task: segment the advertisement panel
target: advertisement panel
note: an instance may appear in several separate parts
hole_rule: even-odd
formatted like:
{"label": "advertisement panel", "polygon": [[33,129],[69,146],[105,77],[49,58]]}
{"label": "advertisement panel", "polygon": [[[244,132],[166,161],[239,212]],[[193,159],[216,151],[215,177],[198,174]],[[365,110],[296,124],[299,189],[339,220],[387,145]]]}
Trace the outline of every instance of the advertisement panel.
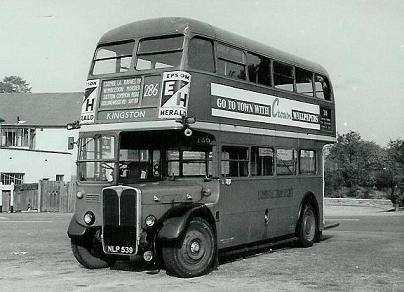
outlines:
{"label": "advertisement panel", "polygon": [[191,75],[189,73],[181,71],[175,71],[171,72],[163,72],[162,88],[162,92],[160,102],[160,106],[158,118],[162,119],[168,119],[179,118],[187,115],[188,104],[189,100],[189,91],[191,79]]}
{"label": "advertisement panel", "polygon": [[81,111],[80,124],[90,124],[94,123],[95,117],[95,109],[97,101],[98,95],[99,80],[88,80],[86,84],[85,92],[82,103]]}
{"label": "advertisement panel", "polygon": [[275,124],[298,127],[310,129],[320,130],[320,109],[319,105],[311,104],[288,99],[266,94],[255,92],[215,83],[211,83],[212,107],[211,115],[213,116],[250,121]]}

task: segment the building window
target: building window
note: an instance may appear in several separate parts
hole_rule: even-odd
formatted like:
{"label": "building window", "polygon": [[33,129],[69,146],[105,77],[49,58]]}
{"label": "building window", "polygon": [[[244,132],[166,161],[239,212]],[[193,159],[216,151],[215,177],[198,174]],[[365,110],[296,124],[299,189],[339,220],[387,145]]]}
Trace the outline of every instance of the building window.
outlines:
{"label": "building window", "polygon": [[300,173],[303,174],[316,174],[316,158],[315,151],[311,150],[300,150],[299,161],[299,165]]}
{"label": "building window", "polygon": [[248,149],[249,148],[245,147],[223,146],[222,148],[221,171],[222,175],[226,177],[243,177],[248,176]]}
{"label": "building window", "polygon": [[269,86],[271,86],[271,80],[270,63],[270,59],[260,56],[252,54],[247,54],[247,66],[248,70],[249,78],[250,81],[255,83],[264,85]]}
{"label": "building window", "polygon": [[12,183],[17,184],[21,184],[23,183],[24,173],[1,173],[1,181],[3,185],[9,185]]}
{"label": "building window", "polygon": [[293,77],[293,67],[289,65],[282,63],[277,62],[273,61],[274,86],[277,88],[290,91],[293,91],[294,78]]}
{"label": "building window", "polygon": [[251,175],[254,176],[269,176],[273,175],[273,164],[274,156],[273,149],[269,148],[259,147],[252,147],[251,150]]}
{"label": "building window", "polygon": [[245,61],[245,56],[243,51],[230,47],[220,44],[217,45],[218,66],[217,70],[219,74],[221,74],[235,79],[239,79],[246,80]]}
{"label": "building window", "polygon": [[297,157],[297,151],[293,149],[277,149],[276,170],[277,175],[295,175],[296,173]]}
{"label": "building window", "polygon": [[70,150],[74,149],[74,143],[75,145],[74,137],[68,137],[68,150]]}
{"label": "building window", "polygon": [[188,50],[188,64],[191,68],[209,72],[214,72],[215,70],[214,58],[213,49],[213,43],[209,40],[197,37],[191,39]]}
{"label": "building window", "polygon": [[60,175],[56,175],[56,181],[64,181],[64,175],[62,175],[58,174]]}
{"label": "building window", "polygon": [[36,133],[34,128],[12,128],[2,127],[1,130],[1,146],[6,147],[23,147],[31,149],[35,149],[35,137]]}

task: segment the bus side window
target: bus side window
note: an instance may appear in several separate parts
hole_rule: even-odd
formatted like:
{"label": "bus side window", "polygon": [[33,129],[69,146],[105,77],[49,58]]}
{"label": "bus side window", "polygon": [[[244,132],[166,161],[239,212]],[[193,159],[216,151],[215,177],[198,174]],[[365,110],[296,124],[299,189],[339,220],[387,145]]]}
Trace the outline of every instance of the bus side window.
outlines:
{"label": "bus side window", "polygon": [[273,165],[274,155],[273,150],[272,148],[256,147],[252,147],[251,150],[251,175],[254,176],[269,176],[273,175]]}
{"label": "bus side window", "polygon": [[293,149],[277,149],[276,154],[277,159],[276,160],[276,171],[277,175],[295,175],[296,173],[297,157],[297,151]]}
{"label": "bus side window", "polygon": [[245,80],[246,78],[245,63],[245,56],[243,51],[230,47],[220,44],[217,45],[218,65],[217,72],[220,74],[236,79],[240,79]]}
{"label": "bus side window", "polygon": [[251,82],[268,86],[272,86],[271,81],[270,62],[270,59],[260,56],[248,53],[247,54],[247,64],[249,79]]}
{"label": "bus side window", "polygon": [[248,176],[248,148],[246,147],[222,146],[222,153],[221,172],[223,176],[228,177],[243,177]]}
{"label": "bus side window", "polygon": [[313,77],[313,73],[309,71],[297,67],[295,68],[296,78],[296,92],[299,93],[310,96],[313,96],[313,86],[312,81]]}
{"label": "bus side window", "polygon": [[274,61],[273,63],[274,85],[277,88],[290,91],[293,91],[294,78],[293,77],[293,68],[292,66]]}
{"label": "bus side window", "polygon": [[209,72],[214,72],[215,70],[214,58],[213,49],[213,45],[212,41],[198,37],[195,37],[190,40],[188,51],[188,64],[191,68]]}
{"label": "bus side window", "polygon": [[316,174],[316,158],[315,151],[313,150],[300,150],[299,157],[299,173],[302,174]]}
{"label": "bus side window", "polygon": [[327,100],[331,100],[331,91],[329,83],[327,78],[323,76],[315,74],[315,89],[316,97]]}

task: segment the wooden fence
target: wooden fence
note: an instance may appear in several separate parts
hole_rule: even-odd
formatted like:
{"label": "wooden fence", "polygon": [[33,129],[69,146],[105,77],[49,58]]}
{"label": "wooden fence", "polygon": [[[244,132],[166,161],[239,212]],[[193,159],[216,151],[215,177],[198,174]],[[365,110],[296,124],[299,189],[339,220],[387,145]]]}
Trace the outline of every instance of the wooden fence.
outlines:
{"label": "wooden fence", "polygon": [[[14,212],[34,210],[39,210],[42,212],[74,212],[74,208],[76,191],[76,182],[45,181],[40,181],[36,184],[25,184],[15,185],[14,194],[14,207],[13,205]],[[11,191],[3,191],[2,206],[2,212],[10,212],[10,203]]]}

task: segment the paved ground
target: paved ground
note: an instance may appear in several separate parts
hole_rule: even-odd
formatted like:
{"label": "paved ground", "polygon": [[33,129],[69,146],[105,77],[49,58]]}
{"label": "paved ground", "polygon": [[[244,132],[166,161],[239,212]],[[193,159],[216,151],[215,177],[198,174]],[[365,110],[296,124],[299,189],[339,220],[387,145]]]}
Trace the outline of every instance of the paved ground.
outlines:
{"label": "paved ground", "polygon": [[87,270],[78,265],[71,253],[66,231],[71,214],[29,214],[25,213],[13,214],[0,214],[0,291],[154,291],[326,291],[404,291],[404,212],[395,213],[383,212],[373,208],[353,207],[327,207],[326,216],[329,221],[338,221],[342,224],[337,228],[324,231],[324,240],[307,249],[295,247],[292,243],[279,245],[262,253],[251,256],[246,255],[222,259],[219,269],[206,276],[190,279],[180,279],[168,276],[165,271],[154,273],[145,267],[132,264],[118,263],[113,269]]}

